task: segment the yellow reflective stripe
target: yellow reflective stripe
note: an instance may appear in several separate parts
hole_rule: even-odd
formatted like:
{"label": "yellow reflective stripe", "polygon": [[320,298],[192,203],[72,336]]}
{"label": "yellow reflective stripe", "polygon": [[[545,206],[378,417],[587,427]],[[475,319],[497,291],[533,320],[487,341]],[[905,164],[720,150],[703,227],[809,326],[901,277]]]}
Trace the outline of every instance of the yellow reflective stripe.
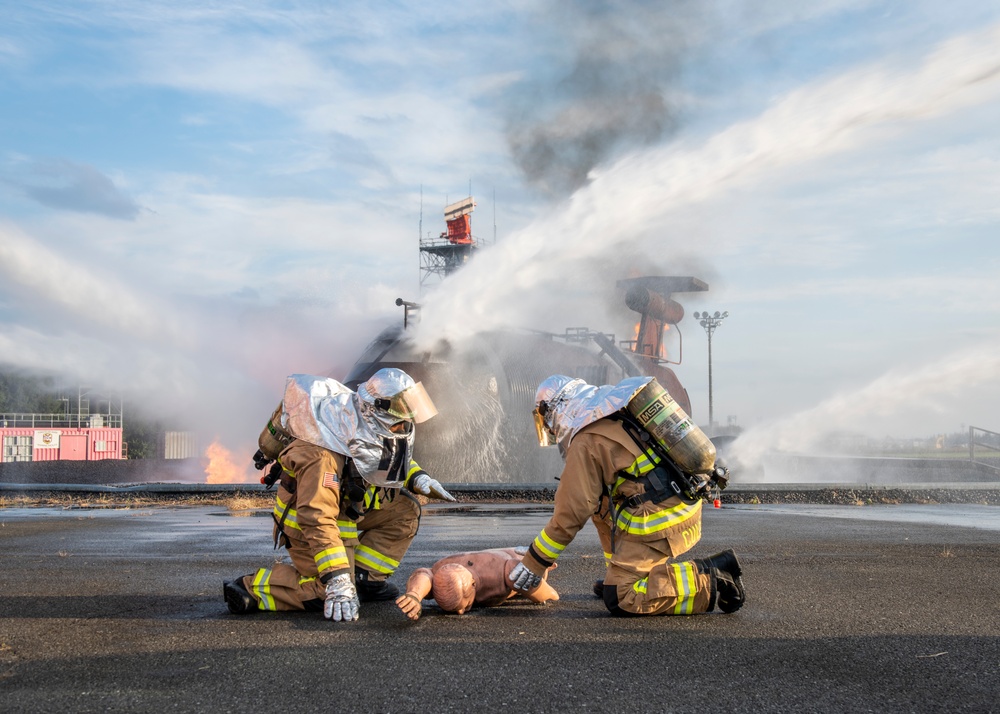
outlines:
{"label": "yellow reflective stripe", "polygon": [[269,582],[272,571],[269,569],[261,569],[256,572],[250,591],[258,597],[258,609],[275,611],[277,608],[274,600],[270,593],[270,586]]}
{"label": "yellow reflective stripe", "polygon": [[315,576],[308,577],[300,576],[298,583],[300,587],[301,586],[306,583],[314,581],[317,579]]}
{"label": "yellow reflective stripe", "polygon": [[623,509],[619,514],[616,524],[617,528],[633,535],[646,535],[664,530],[680,524],[700,514],[703,501],[699,500],[692,504],[681,503],[675,506],[644,515],[633,514]]}
{"label": "yellow reflective stripe", "polygon": [[369,486],[364,497],[364,506],[365,510],[372,509],[376,510],[380,508],[380,501],[378,495],[378,487],[374,486]]}
{"label": "yellow reflective stripe", "polygon": [[411,459],[406,478],[404,480],[404,487],[410,488],[413,480],[416,475],[424,472],[417,462]]}
{"label": "yellow reflective stripe", "polygon": [[608,552],[604,552],[604,555],[605,563],[609,565],[613,557],[613,554]]}
{"label": "yellow reflective stripe", "polygon": [[625,471],[635,477],[640,476],[652,470],[661,460],[649,450],[640,455]]}
{"label": "yellow reflective stripe", "polygon": [[622,470],[629,475],[629,478],[623,477],[618,477],[611,491],[612,498],[616,495],[619,487],[628,480],[637,478],[651,471],[656,465],[660,463],[660,459],[650,451],[646,451],[638,457],[630,466]]}
{"label": "yellow reflective stripe", "polygon": [[692,614],[696,590],[696,572],[694,564],[689,562],[671,564],[670,566],[673,571],[677,592],[677,602],[674,608],[674,614]]}
{"label": "yellow reflective stripe", "polygon": [[287,504],[283,503],[277,496],[275,500],[275,506],[273,512],[279,523],[284,516],[284,526],[297,530],[302,530],[297,522],[297,513],[295,509],[288,509],[287,514],[285,511]]}
{"label": "yellow reflective stripe", "polygon": [[534,547],[540,552],[553,561],[557,559],[566,546],[558,543],[551,538],[543,529],[536,538],[533,543]]}
{"label": "yellow reflective stripe", "polygon": [[634,591],[640,594],[645,595],[647,591],[648,578],[644,578],[634,583],[633,588]]}
{"label": "yellow reflective stripe", "polygon": [[[284,525],[293,529],[302,531],[297,521],[297,513],[295,509],[288,509],[287,514],[285,511],[286,505],[277,497],[273,512],[276,518],[280,521],[284,514]],[[357,539],[357,527],[356,522],[345,520],[337,520],[337,524],[342,539]]]}
{"label": "yellow reflective stripe", "polygon": [[328,570],[348,567],[349,563],[345,548],[341,545],[318,552],[314,557],[317,569],[321,573]]}
{"label": "yellow reflective stripe", "polygon": [[356,564],[365,566],[365,569],[389,575],[392,574],[399,565],[399,562],[369,547],[362,545],[358,545],[355,550],[355,560]]}

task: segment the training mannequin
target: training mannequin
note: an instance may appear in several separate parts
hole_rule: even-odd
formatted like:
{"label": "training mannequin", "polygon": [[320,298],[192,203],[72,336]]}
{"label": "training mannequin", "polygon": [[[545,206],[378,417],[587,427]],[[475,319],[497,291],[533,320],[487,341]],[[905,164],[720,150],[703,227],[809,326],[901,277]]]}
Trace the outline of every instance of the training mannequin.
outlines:
{"label": "training mannequin", "polygon": [[536,588],[526,593],[517,593],[512,587],[509,574],[522,559],[523,549],[506,548],[486,550],[452,555],[439,560],[430,568],[421,568],[414,571],[407,581],[405,594],[396,599],[396,603],[404,614],[412,620],[418,620],[422,611],[421,600],[432,598],[443,611],[463,614],[474,607],[490,607],[498,605],[519,594],[534,602],[542,603],[559,599],[558,594],[544,578]]}

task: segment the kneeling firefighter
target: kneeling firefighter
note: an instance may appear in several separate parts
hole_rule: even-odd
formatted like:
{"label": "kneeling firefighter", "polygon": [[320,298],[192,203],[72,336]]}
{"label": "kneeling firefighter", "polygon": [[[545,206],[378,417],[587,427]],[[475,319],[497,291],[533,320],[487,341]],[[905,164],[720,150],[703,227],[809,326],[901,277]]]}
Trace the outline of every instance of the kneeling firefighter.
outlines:
{"label": "kneeling firefighter", "polygon": [[728,614],[741,608],[745,598],[740,563],[731,549],[704,559],[673,562],[701,539],[702,502],[714,491],[726,487],[728,471],[716,462],[714,445],[652,377],[633,377],[614,385],[595,387],[579,379],[555,375],[544,380],[536,391],[534,416],[541,446],[557,444],[565,463],[556,494],[553,514],[511,576],[516,590],[532,589],[591,517],[601,538],[607,569],[603,581],[597,581],[594,590],[614,615],[692,614],[712,611],[716,607]]}
{"label": "kneeling firefighter", "polygon": [[452,501],[456,500],[411,459],[415,426],[437,413],[422,385],[397,368],[380,369],[354,392],[335,380],[307,375],[291,375],[287,380],[282,403],[262,433],[254,460],[260,469],[277,459],[262,483],[280,482],[273,511],[275,547],[286,546],[292,565],[278,563],[224,584],[224,596],[231,613],[242,614],[257,611],[294,610],[323,611],[326,618],[338,621],[357,620],[361,601],[394,599],[399,590],[384,580],[395,571],[417,531],[421,507],[413,493]]}

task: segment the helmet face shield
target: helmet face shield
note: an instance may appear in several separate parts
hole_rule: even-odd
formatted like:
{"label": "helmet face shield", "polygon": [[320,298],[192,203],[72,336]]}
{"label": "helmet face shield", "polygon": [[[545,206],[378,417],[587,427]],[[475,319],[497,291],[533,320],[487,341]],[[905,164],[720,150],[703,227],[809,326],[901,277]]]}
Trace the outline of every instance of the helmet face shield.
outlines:
{"label": "helmet face shield", "polygon": [[547,405],[543,402],[537,407],[532,412],[538,442],[541,447],[551,446],[556,444],[556,440],[554,435],[545,422],[545,414],[547,411]]}
{"label": "helmet face shield", "polygon": [[389,414],[402,420],[410,421],[414,423],[423,423],[437,414],[436,407],[424,388],[421,382],[417,382],[389,399],[389,404],[386,410]]}
{"label": "helmet face shield", "polygon": [[414,423],[421,423],[436,415],[437,411],[432,401],[421,383],[415,381],[403,371],[396,368],[382,368],[358,387],[357,395],[371,410],[371,414],[388,428],[394,423],[402,421]]}

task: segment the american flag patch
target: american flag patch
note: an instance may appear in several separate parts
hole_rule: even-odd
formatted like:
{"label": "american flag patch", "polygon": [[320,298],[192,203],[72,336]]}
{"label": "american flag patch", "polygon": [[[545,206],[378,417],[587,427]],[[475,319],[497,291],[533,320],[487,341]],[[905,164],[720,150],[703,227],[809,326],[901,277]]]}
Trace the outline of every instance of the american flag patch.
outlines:
{"label": "american flag patch", "polygon": [[325,487],[333,489],[334,488],[338,488],[339,484],[338,474],[331,472],[326,472],[323,479],[322,484]]}

